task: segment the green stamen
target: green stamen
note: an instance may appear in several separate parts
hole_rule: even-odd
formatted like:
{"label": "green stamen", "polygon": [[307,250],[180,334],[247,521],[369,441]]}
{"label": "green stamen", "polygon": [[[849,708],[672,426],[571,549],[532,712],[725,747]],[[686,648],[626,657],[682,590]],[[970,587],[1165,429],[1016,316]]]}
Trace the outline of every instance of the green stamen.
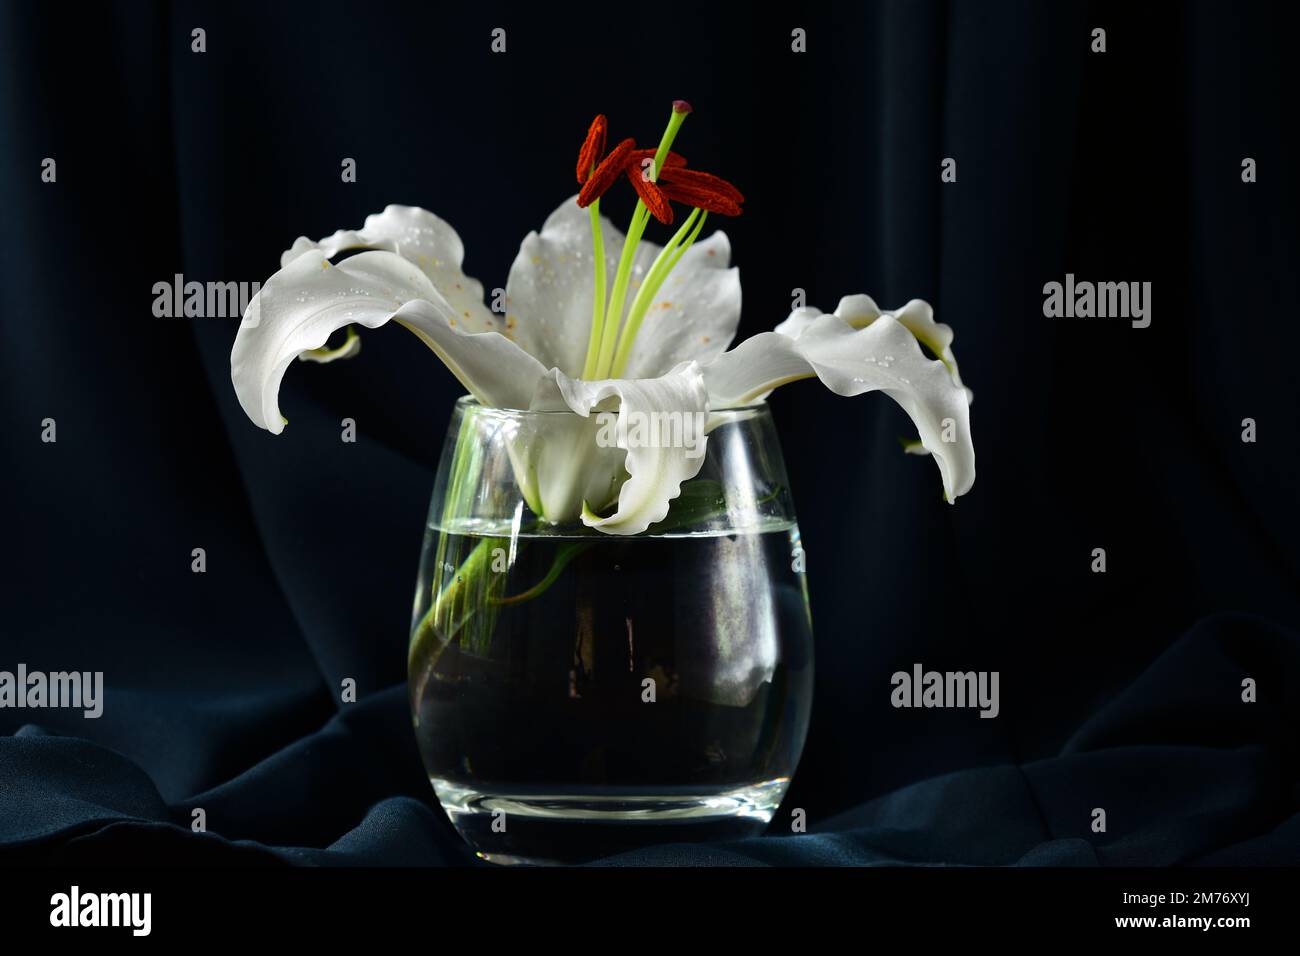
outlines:
{"label": "green stamen", "polygon": [[[600,337],[599,353],[592,376],[583,377],[609,378],[636,249],[647,225],[650,215],[643,202],[638,199],[620,258]],[[676,101],[669,122],[656,152],[650,172],[650,181],[656,181],[661,167],[681,126],[689,112],[689,105]]]}
{"label": "green stamen", "polygon": [[700,209],[701,215],[689,237],[682,243],[665,269],[664,278],[673,271],[684,254],[697,239],[708,216],[708,210]]}
{"label": "green stamen", "polygon": [[629,310],[627,321],[622,330],[610,375],[615,378],[621,377],[630,358],[631,349],[642,322],[660,288],[681,256],[699,234],[707,211],[694,209],[670,241],[660,252],[647,274]]}
{"label": "green stamen", "polygon": [[597,358],[601,347],[602,321],[606,304],[606,276],[607,266],[599,206],[599,198],[588,207],[593,239],[593,248],[595,283],[592,325],[582,378],[590,379],[595,375]]}

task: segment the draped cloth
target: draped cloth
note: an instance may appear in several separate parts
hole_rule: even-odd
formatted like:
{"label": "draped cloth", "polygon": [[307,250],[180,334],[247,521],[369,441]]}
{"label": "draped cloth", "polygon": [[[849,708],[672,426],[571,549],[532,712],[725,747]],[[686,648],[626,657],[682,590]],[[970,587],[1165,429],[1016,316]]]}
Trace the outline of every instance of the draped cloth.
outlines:
{"label": "draped cloth", "polygon": [[[804,14],[807,52],[793,52],[788,16],[695,9],[679,45],[634,28],[598,49],[545,10],[510,15],[504,55],[469,9],[272,5],[103,3],[68,14],[50,3],[0,8],[0,200],[6,237],[0,248],[0,417],[7,503],[0,669],[103,671],[104,714],[0,709],[0,860],[427,865],[473,862],[435,802],[414,748],[403,682],[410,601],[434,467],[457,386],[418,341],[395,328],[366,336],[358,359],[290,369],[282,399],[291,426],[273,438],[242,417],[228,380],[235,319],[155,316],[156,282],[265,280],[296,235],[323,236],[395,201],[428,206],[461,231],[470,272],[499,287],[520,239],[572,185],[572,156],[592,115],[608,113],[616,133],[650,141],[676,95],[696,106],[677,145],[698,167],[721,170],[747,193],[746,215],[726,225],[745,287],[744,336],[784,319],[796,288],[826,311],[845,293],[868,292],[887,308],[921,296],[952,326],[972,408],[979,477],[971,494],[944,506],[932,464],[897,452],[907,421],[884,400],[846,400],[795,384],[773,395],[807,555],[818,661],[812,724],[800,769],[768,835],[735,843],[657,847],[600,862],[709,864],[1272,864],[1300,862],[1297,691],[1300,681],[1295,428],[1296,185],[1282,131],[1297,73],[1290,8],[904,2]],[[1000,673],[1000,713],[891,707],[891,673],[924,668]],[[1151,322],[1045,316],[1043,286],[1066,279],[1152,283]],[[573,83],[632,68],[639,83]],[[357,442],[339,442],[343,418],[357,422]],[[808,833],[790,832],[793,809],[807,812]]]}

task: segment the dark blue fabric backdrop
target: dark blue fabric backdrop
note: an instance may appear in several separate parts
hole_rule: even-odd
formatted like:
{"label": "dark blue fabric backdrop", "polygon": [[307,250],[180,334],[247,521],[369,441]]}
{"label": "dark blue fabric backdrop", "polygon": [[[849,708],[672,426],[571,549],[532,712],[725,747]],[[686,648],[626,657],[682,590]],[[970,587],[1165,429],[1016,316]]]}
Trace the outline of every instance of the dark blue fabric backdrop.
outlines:
{"label": "dark blue fabric backdrop", "polygon": [[[228,382],[234,320],[154,318],[152,285],[172,279],[263,281],[296,235],[323,236],[393,202],[423,205],[452,222],[466,242],[468,273],[500,286],[520,239],[571,191],[573,153],[593,113],[648,140],[676,96],[695,104],[685,150],[698,167],[723,170],[747,193],[745,216],[726,225],[745,287],[744,336],[784,319],[796,286],[824,310],[848,292],[869,292],[886,308],[924,296],[957,331],[956,351],[972,388],[979,481],[953,509],[942,505],[933,464],[897,453],[906,419],[880,396],[847,402],[810,385],[774,396],[809,562],[818,667],[812,733],[786,806],[806,808],[813,831],[717,846],[675,846],[614,858],[613,863],[1283,864],[1300,862],[1297,444],[1297,194],[1289,132],[1296,89],[1295,18],[1284,6],[901,2],[789,13],[704,6],[632,20],[545,7],[516,12],[477,4],[6,4],[0,8],[1,424],[6,495],[0,669],[104,671],[104,716],[0,709],[0,859],[24,861],[436,864],[469,862],[423,779],[405,707],[405,642],[423,521],[455,382],[415,339],[395,329],[368,336],[358,360],[290,370],[282,400],[293,427],[273,438],[243,418]],[[1001,715],[891,708],[889,675],[920,661],[928,668],[1000,671]],[[1070,272],[1084,279],[1153,282],[1152,324],[1043,318],[1042,285]],[[338,442],[341,417],[357,419],[358,443]],[[494,26],[507,28],[508,53],[489,52]],[[341,158],[357,159],[358,182],[340,182]],[[790,52],[791,28],[807,29],[807,53]],[[1091,832],[1091,808],[1107,808],[1107,833]],[[1107,29],[1107,52],[1090,53],[1090,30]],[[351,677],[361,699],[339,703],[340,681]],[[57,159],[57,183],[41,183],[42,158]],[[42,419],[57,420],[58,443],[40,442]],[[958,160],[958,182],[939,182],[946,156]],[[207,573],[190,573],[194,547],[207,549]],[[1258,182],[1241,182],[1242,158],[1257,159]],[[1258,681],[1258,702],[1241,702],[1242,678]],[[1107,549],[1108,572],[1091,573],[1094,547]],[[207,53],[191,53],[192,28],[206,29]],[[1258,442],[1240,441],[1245,417],[1257,420]],[[210,833],[189,830],[200,806]]]}

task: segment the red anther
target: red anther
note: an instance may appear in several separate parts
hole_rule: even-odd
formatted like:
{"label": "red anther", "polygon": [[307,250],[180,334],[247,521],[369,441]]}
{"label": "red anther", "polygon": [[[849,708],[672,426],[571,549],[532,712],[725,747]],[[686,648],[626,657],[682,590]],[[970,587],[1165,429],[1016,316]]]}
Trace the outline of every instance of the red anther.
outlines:
{"label": "red anther", "polygon": [[[652,159],[656,155],[657,149],[650,148],[648,149],[634,149],[631,155],[632,161],[638,168],[642,168],[642,161],[648,158]],[[683,156],[670,150],[664,160],[662,168],[687,166],[687,159]]]}
{"label": "red anther", "polygon": [[[620,174],[626,175],[646,208],[660,222],[671,226],[675,218],[671,203],[678,202],[703,210],[729,216],[741,215],[744,196],[734,185],[712,174],[687,168],[686,157],[668,150],[654,180],[650,175],[651,160],[659,153],[656,149],[637,148],[632,138],[622,140],[602,161],[597,161],[605,146],[608,127],[605,115],[596,115],[580,149],[576,172],[581,188],[577,201],[580,208],[589,206],[604,194]],[[691,113],[691,105],[685,101],[679,100],[673,102],[674,113]]]}
{"label": "red anther", "polygon": [[585,184],[593,167],[597,162],[604,151],[608,127],[606,117],[602,114],[596,116],[592,123],[581,147],[577,163],[577,180],[579,184]]}
{"label": "red anther", "polygon": [[591,174],[578,195],[578,205],[584,208],[604,194],[626,167],[629,155],[635,146],[634,139],[628,138],[619,143]]}
{"label": "red anther", "polygon": [[715,190],[698,188],[677,183],[661,183],[658,187],[664,196],[673,201],[727,216],[736,216],[741,214],[740,205],[726,194]]}
{"label": "red anther", "polygon": [[674,218],[674,214],[670,204],[658,186],[648,178],[645,171],[636,163],[631,163],[626,166],[626,174],[640,198],[650,212],[657,220],[666,225],[672,225]]}
{"label": "red anther", "polygon": [[723,195],[738,204],[744,201],[743,194],[734,186],[720,177],[701,171],[669,166],[666,163],[658,178],[663,182],[698,190],[711,192]]}

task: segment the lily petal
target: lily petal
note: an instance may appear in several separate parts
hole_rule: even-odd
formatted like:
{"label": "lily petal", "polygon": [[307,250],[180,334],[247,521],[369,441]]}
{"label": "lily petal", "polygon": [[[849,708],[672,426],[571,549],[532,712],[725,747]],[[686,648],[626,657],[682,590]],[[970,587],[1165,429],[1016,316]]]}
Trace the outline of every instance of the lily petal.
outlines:
{"label": "lily petal", "polygon": [[[879,314],[858,329],[834,313],[812,317],[796,314],[781,325],[788,330],[755,335],[702,369],[712,408],[746,404],[762,397],[779,385],[815,375],[835,393],[848,396],[879,390],[894,398],[917,426],[922,446],[933,455],[942,475],[946,499],[951,502],[971,488],[975,474],[967,394],[942,361],[930,359],[923,353],[913,332],[891,314]],[[798,336],[786,333],[797,326]]]}
{"label": "lily petal", "polygon": [[893,317],[909,331],[938,358],[945,364],[957,385],[962,385],[955,357],[951,347],[954,337],[954,331],[950,326],[935,321],[932,306],[923,300],[911,299],[903,308],[892,313]]}
{"label": "lily petal", "polygon": [[[625,453],[615,446],[602,445],[597,441],[601,425],[599,418],[575,416],[561,398],[559,410],[547,404],[546,410],[564,412],[556,415],[521,416],[514,434],[508,438],[507,445],[516,481],[533,511],[552,526],[577,521],[586,504],[602,510],[615,501],[627,474],[623,465]],[[549,375],[540,380],[558,396],[554,378]]]}
{"label": "lily petal", "polygon": [[464,246],[459,236],[446,221],[423,208],[393,204],[386,207],[383,212],[368,216],[361,230],[341,230],[316,242],[301,236],[281,257],[282,268],[306,252],[318,251],[330,259],[344,251],[354,249],[391,251],[415,264],[434,285],[459,317],[459,322],[472,331],[502,331],[502,321],[484,305],[483,285],[462,272]]}
{"label": "lily petal", "polygon": [[345,342],[337,348],[331,348],[327,346],[301,353],[298,357],[300,361],[308,361],[320,364],[326,364],[339,360],[353,357],[360,353],[361,343],[360,338],[353,327],[349,324]]}
{"label": "lily petal", "polygon": [[[594,411],[610,413],[611,418],[600,417],[594,445],[602,450],[615,447],[620,453],[621,472],[596,475],[588,468],[587,482],[617,482],[627,475],[618,488],[616,510],[605,518],[591,510],[599,504],[588,499],[582,513],[583,524],[609,534],[629,535],[639,533],[667,515],[671,501],[679,495],[681,484],[697,475],[703,465],[707,439],[704,434],[708,399],[701,370],[695,362],[685,362],[658,379],[585,381],[574,379],[554,369],[540,382],[534,406],[552,408],[561,403],[585,419]],[[663,441],[674,426],[679,441]],[[607,472],[612,459],[603,458]],[[617,402],[616,418],[611,415]]]}
{"label": "lily petal", "polygon": [[[683,362],[694,360],[702,365],[722,354],[734,339],[741,314],[741,288],[739,268],[729,266],[731,250],[727,235],[716,230],[707,240],[696,242],[682,256],[652,301],[635,339],[625,374],[631,378],[646,378],[661,375]],[[652,247],[653,253],[645,263],[647,271],[660,247]]]}
{"label": "lily petal", "polygon": [[459,315],[419,267],[390,251],[365,251],[331,267],[324,248],[304,251],[271,277],[248,305],[230,356],[232,380],[242,407],[254,423],[278,435],[286,424],[278,406],[278,391],[286,369],[294,359],[324,347],[331,333],[350,324],[374,329],[395,318],[434,350],[461,382],[480,402],[501,407],[524,407],[544,369],[539,363],[497,332],[466,331]]}
{"label": "lily petal", "polygon": [[[511,268],[507,288],[509,335],[538,360],[573,377],[581,374],[589,341],[593,307],[594,273],[589,215],[570,197],[548,217],[541,231],[527,235]],[[636,339],[625,375],[630,378],[650,378],[661,375],[686,360],[708,361],[722,353],[734,337],[740,313],[739,269],[729,267],[730,247],[725,235],[717,231],[708,240],[696,243],[682,257],[652,303]],[[661,247],[642,239],[635,256],[624,316]],[[608,219],[602,217],[607,276],[612,283],[625,237]]]}
{"label": "lily petal", "polygon": [[[576,206],[576,197],[567,200],[547,218],[540,233],[530,232],[524,239],[510,270],[506,286],[507,317],[515,342],[549,368],[557,368],[569,375],[580,375],[584,363],[591,329],[594,292],[594,275],[589,212]],[[602,216],[607,278],[612,282],[624,238],[611,222]]]}
{"label": "lily petal", "polygon": [[[955,333],[950,326],[935,321],[932,307],[922,299],[912,299],[900,309],[887,313],[882,313],[873,299],[865,293],[842,297],[833,313],[856,330],[868,326],[883,314],[891,315],[942,361],[949,370],[956,384],[962,385],[955,357],[951,348]],[[790,317],[776,327],[776,332],[796,338],[822,314],[817,308],[805,307],[793,312]]]}

